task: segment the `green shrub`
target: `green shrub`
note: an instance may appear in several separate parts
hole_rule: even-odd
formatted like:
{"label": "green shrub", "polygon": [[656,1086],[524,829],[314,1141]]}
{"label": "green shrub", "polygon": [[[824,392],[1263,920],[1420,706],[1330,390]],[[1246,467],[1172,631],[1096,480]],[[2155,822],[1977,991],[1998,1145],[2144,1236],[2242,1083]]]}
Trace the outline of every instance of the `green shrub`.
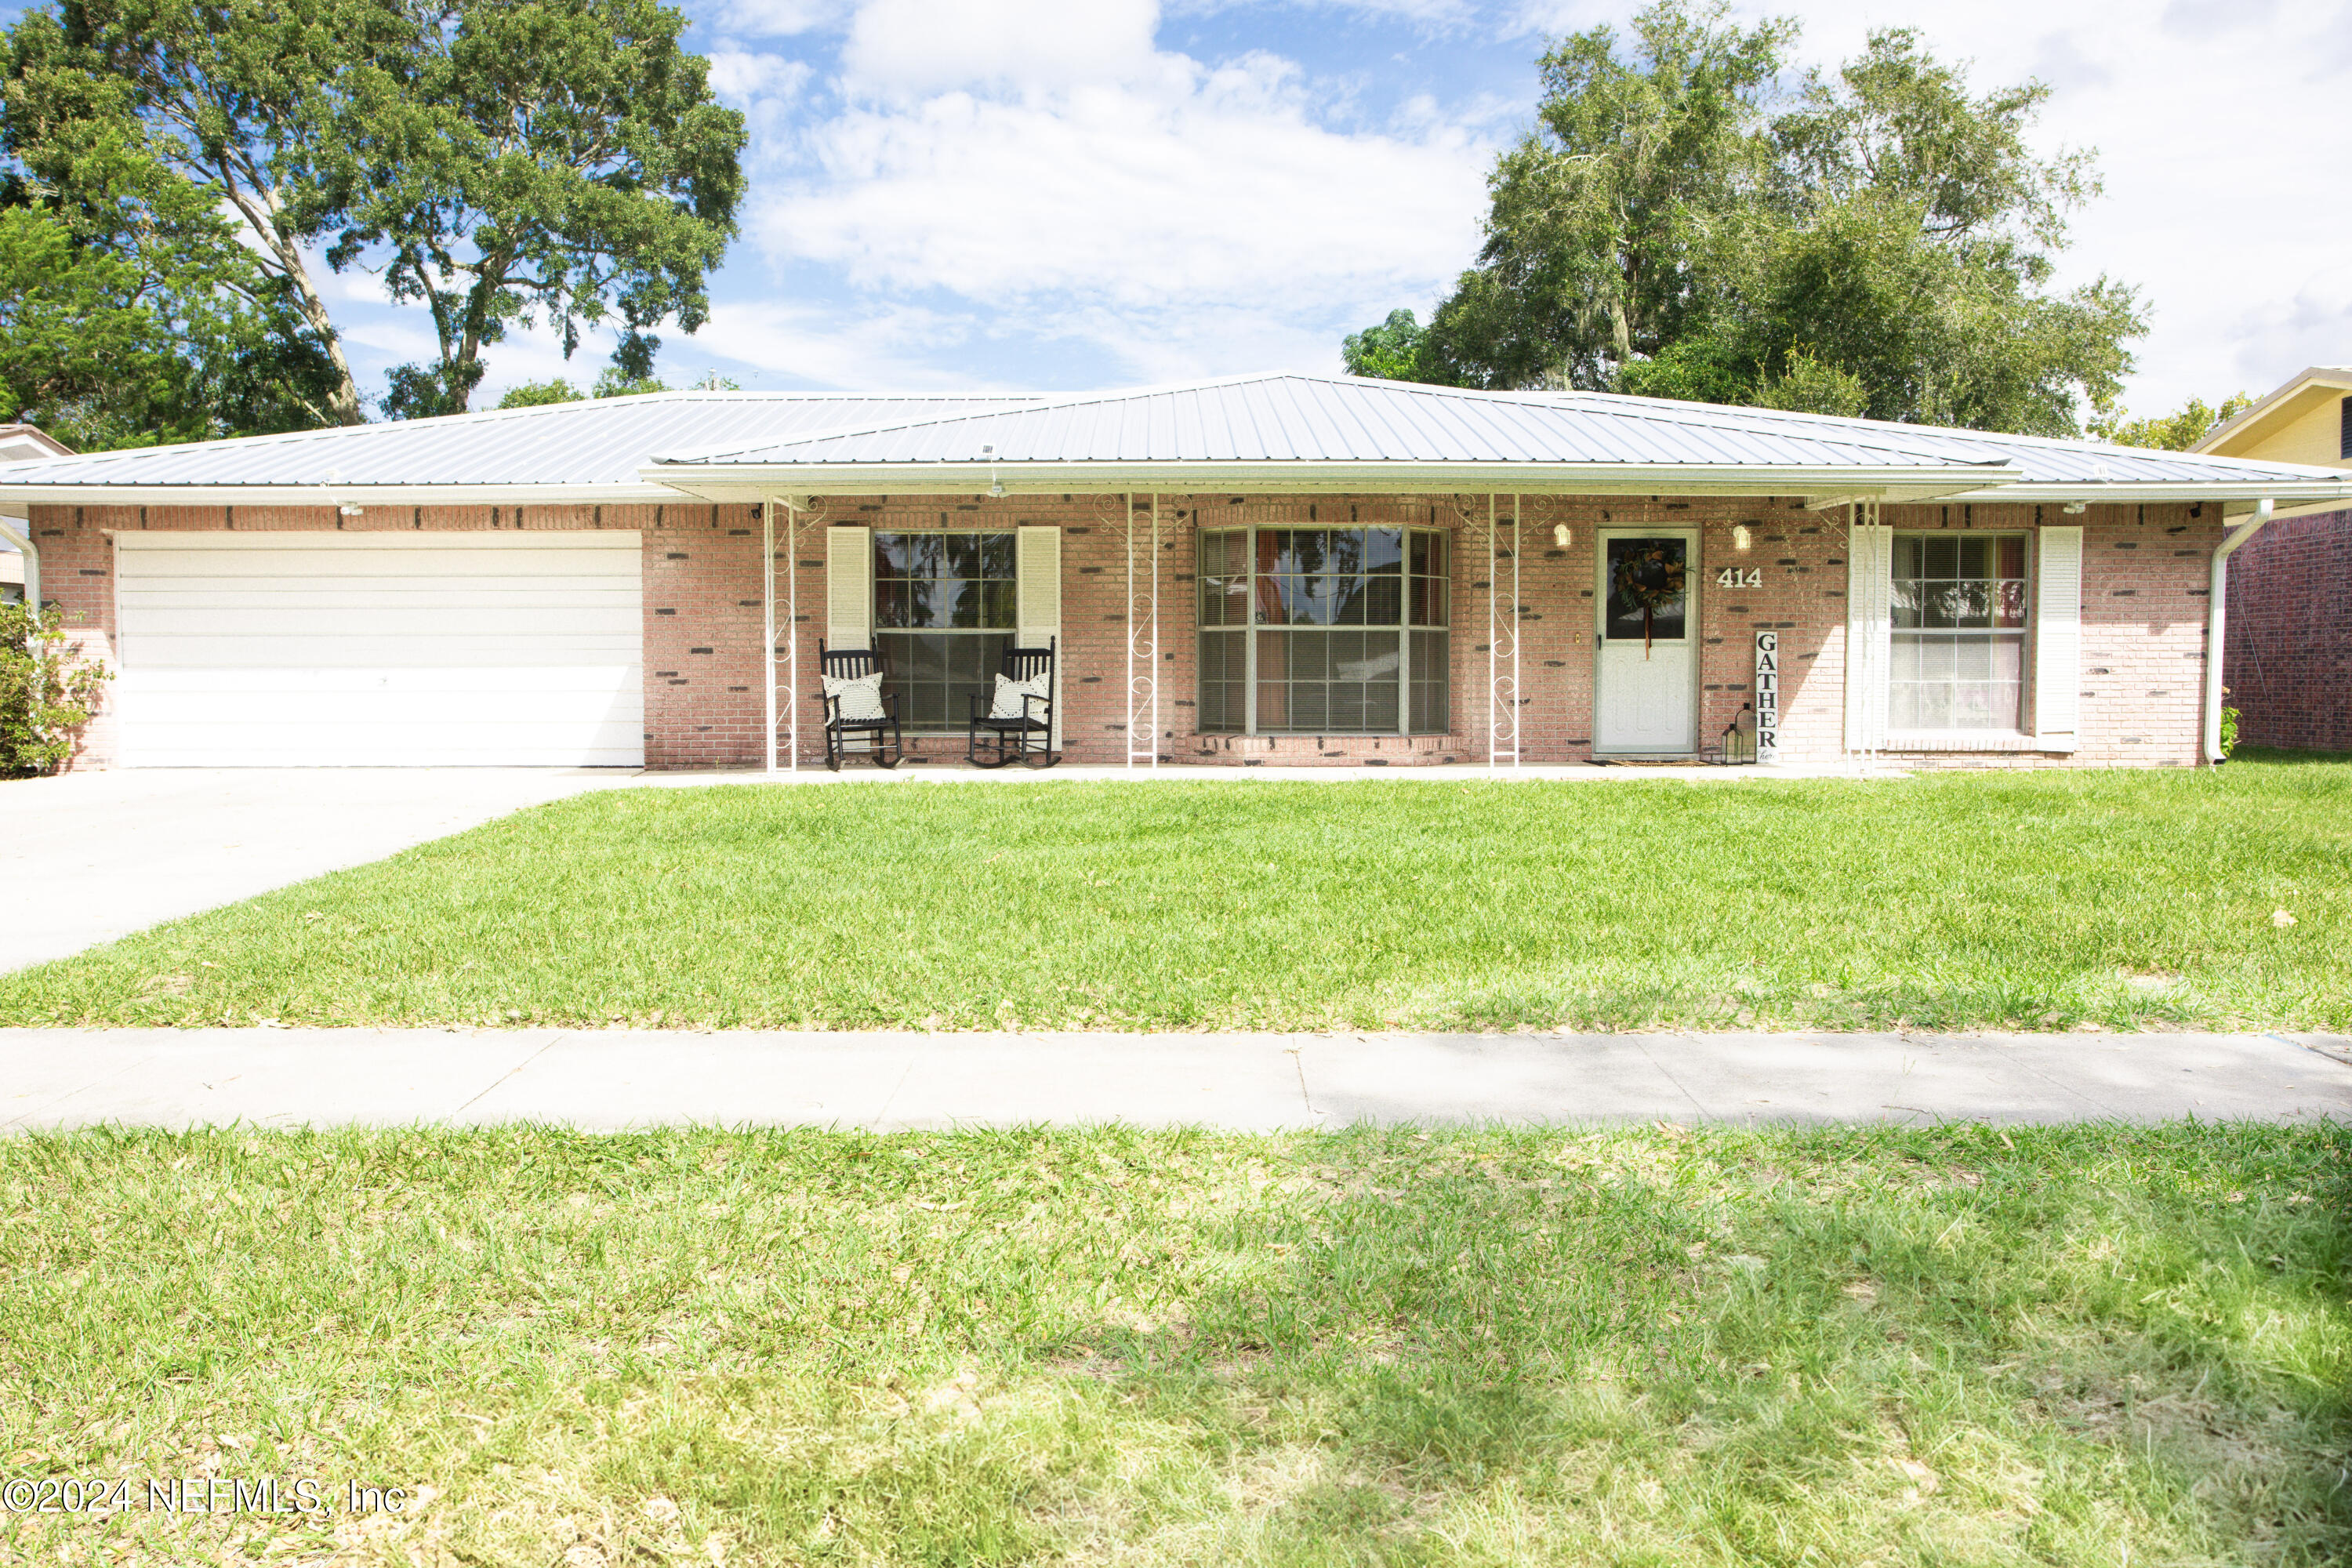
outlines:
{"label": "green shrub", "polygon": [[111,673],[84,654],[64,633],[60,612],[21,604],[0,605],[0,777],[26,777],[51,772],[71,756],[77,736],[96,710],[101,688]]}

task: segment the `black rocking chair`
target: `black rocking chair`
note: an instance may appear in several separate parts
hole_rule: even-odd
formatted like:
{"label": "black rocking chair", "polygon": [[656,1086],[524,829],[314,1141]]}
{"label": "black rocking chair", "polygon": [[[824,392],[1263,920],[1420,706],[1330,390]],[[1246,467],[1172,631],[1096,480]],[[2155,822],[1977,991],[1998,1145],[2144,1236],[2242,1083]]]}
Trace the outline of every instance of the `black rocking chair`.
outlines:
{"label": "black rocking chair", "polygon": [[[862,754],[869,755],[877,767],[895,770],[904,754],[897,692],[882,693],[884,718],[847,719],[842,717],[840,697],[825,694],[821,684],[818,700],[823,713],[826,766],[838,773],[845,756],[855,754],[848,745],[852,738],[863,738]],[[873,649],[828,649],[821,639],[818,662],[821,678],[856,679],[882,671],[882,664]]]}
{"label": "black rocking chair", "polygon": [[999,717],[992,712],[995,692],[971,697],[968,761],[975,767],[996,769],[1018,761],[1034,769],[1052,766],[1061,759],[1051,748],[1054,721],[1055,655],[1057,637],[1042,647],[1008,647],[1003,655],[1001,672],[1008,680],[1027,681],[1044,676],[1045,694],[1024,693],[1020,717]]}

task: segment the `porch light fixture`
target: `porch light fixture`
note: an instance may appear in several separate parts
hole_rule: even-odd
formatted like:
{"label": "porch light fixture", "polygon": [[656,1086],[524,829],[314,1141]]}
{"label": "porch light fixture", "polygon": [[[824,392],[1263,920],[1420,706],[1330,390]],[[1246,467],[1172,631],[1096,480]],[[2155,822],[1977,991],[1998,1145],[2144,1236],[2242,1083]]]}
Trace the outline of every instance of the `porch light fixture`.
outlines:
{"label": "porch light fixture", "polygon": [[1750,528],[1745,524],[1737,524],[1732,531],[1733,542],[1736,549],[1742,552],[1748,551],[1751,548],[1752,537]]}
{"label": "porch light fixture", "polygon": [[1564,550],[1570,547],[1573,537],[1571,530],[1566,524],[1557,524],[1552,531],[1556,547]]}

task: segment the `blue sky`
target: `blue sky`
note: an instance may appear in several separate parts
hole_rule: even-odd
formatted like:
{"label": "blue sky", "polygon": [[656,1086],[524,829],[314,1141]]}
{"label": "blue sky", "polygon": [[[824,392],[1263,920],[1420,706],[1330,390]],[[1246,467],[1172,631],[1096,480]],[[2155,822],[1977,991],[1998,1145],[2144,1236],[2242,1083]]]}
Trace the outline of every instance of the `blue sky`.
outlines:
{"label": "blue sky", "polygon": [[[691,0],[689,43],[714,59],[714,80],[753,126],[742,233],[713,283],[715,320],[695,338],[668,332],[660,369],[675,384],[713,372],[761,388],[1085,388],[1272,368],[1337,370],[1337,339],[1402,304],[1424,310],[1475,251],[1486,169],[1528,121],[1544,36],[1629,16],[1633,5],[1550,0]],[[1943,57],[1972,60],[1981,86],[2039,75],[2057,89],[2042,128],[2044,143],[2097,146],[2108,194],[2077,222],[2069,279],[2106,272],[2144,286],[2156,313],[2128,397],[2142,411],[2277,382],[2306,363],[2352,361],[2352,246],[2341,205],[2352,145],[2352,0],[2173,0],[2133,5],[2061,0],[1831,0],[1805,6],[1737,8],[1799,15],[1805,62],[1829,64],[1857,50],[1870,26],[1916,25]],[[372,391],[390,365],[430,352],[422,315],[386,304],[371,277],[354,272],[333,284],[347,341]],[[555,374],[591,378],[608,345],[592,342],[568,367],[545,335],[525,335],[493,350],[486,392]]]}

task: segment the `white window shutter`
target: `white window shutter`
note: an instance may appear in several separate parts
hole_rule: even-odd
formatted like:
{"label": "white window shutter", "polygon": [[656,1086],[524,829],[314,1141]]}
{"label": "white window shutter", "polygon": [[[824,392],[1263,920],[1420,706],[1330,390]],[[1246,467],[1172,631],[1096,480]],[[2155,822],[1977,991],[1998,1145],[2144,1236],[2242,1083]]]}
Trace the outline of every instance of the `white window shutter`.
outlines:
{"label": "white window shutter", "polygon": [[2044,749],[2071,751],[2076,748],[2079,725],[2082,635],[2081,616],[2084,531],[2081,525],[2042,527],[2038,532],[2034,625],[2033,709],[2038,743]]}
{"label": "white window shutter", "polygon": [[1885,744],[1889,700],[1892,531],[1883,526],[1857,522],[1850,531],[1847,636],[1845,670],[1845,746],[1849,750],[1874,750]]}
{"label": "white window shutter", "polygon": [[1051,640],[1056,649],[1054,680],[1055,724],[1048,744],[1059,751],[1062,742],[1061,703],[1069,688],[1066,645],[1061,641],[1061,533],[1056,526],[1019,526],[1016,536],[1016,644],[1022,647],[1046,647]]}
{"label": "white window shutter", "polygon": [[872,531],[865,527],[836,527],[826,529],[826,643],[833,648],[861,649],[872,647]]}

